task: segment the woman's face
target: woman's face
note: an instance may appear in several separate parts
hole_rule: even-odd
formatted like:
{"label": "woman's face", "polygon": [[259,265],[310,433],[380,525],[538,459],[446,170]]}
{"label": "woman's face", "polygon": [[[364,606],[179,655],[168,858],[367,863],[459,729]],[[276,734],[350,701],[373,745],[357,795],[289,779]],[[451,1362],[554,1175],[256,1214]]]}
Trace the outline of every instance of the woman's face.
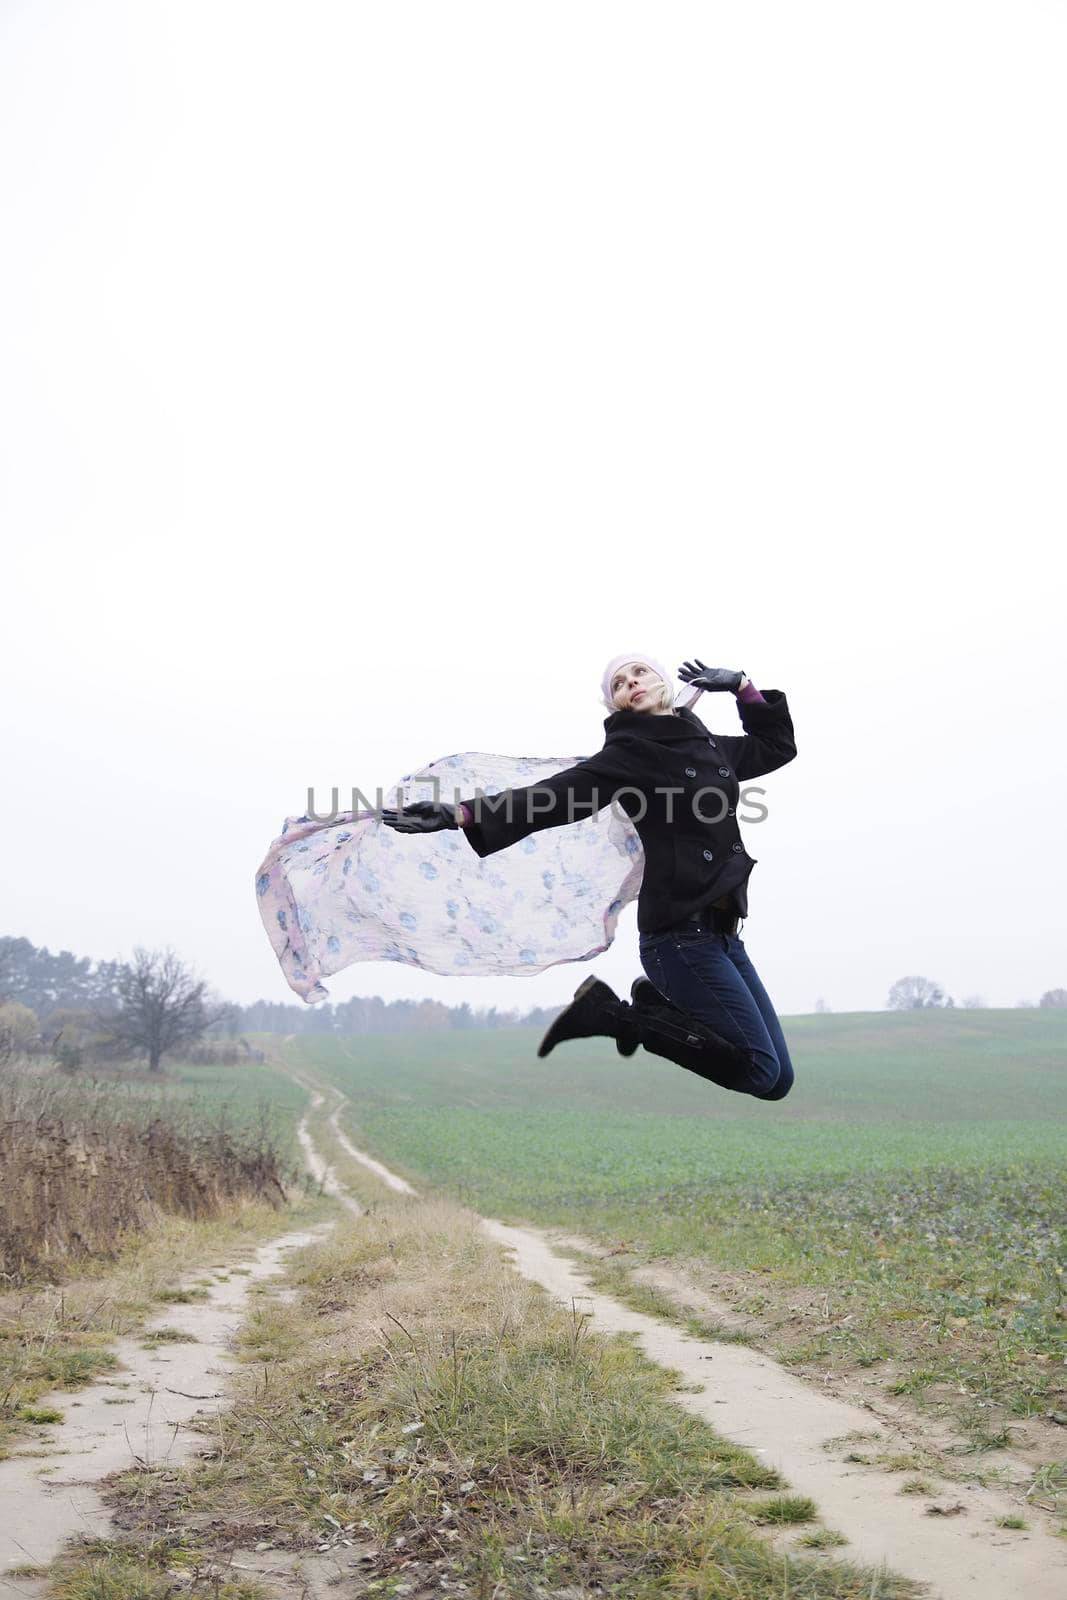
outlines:
{"label": "woman's face", "polygon": [[616,709],[644,710],[652,711],[658,708],[660,696],[655,692],[662,684],[662,679],[646,663],[635,661],[616,669],[611,681],[611,695]]}

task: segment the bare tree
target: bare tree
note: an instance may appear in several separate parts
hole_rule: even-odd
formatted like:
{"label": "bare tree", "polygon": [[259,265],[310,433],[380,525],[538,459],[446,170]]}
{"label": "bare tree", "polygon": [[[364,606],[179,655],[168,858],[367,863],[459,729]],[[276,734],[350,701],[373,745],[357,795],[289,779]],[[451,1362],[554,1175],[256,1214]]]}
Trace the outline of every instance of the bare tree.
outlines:
{"label": "bare tree", "polygon": [[160,1072],[163,1055],[196,1040],[219,1019],[221,1007],[207,1003],[207,982],[195,976],[172,950],[149,951],[139,947],[134,950],[134,960],[120,969],[117,985],[119,1010],[107,1020],[114,1043],[147,1055],[150,1072]]}
{"label": "bare tree", "polygon": [[1067,1007],[1067,989],[1061,987],[1048,990],[1041,995],[1038,1005],[1043,1008],[1049,1007],[1062,1008]]}
{"label": "bare tree", "polygon": [[979,1009],[986,1008],[986,1003],[984,997],[978,994],[972,994],[963,998],[960,1003],[963,1009]]}
{"label": "bare tree", "polygon": [[818,1014],[826,1014],[830,1012],[831,1008],[824,997],[818,997],[815,1003],[815,1012]]}
{"label": "bare tree", "polygon": [[915,975],[903,977],[894,983],[889,992],[887,1003],[889,1009],[913,1009],[943,1007],[953,1003],[945,995],[940,985],[925,977]]}

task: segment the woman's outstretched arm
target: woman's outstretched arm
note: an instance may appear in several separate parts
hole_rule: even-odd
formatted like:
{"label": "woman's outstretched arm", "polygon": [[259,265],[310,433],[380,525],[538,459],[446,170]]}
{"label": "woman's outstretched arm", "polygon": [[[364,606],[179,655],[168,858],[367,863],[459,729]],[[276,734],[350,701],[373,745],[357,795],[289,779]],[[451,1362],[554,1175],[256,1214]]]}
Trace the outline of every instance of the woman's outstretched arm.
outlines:
{"label": "woman's outstretched arm", "polygon": [[505,848],[540,830],[583,821],[608,805],[619,790],[636,785],[636,767],[627,761],[622,751],[606,751],[529,786],[505,790],[496,795],[480,795],[457,802],[456,820],[475,852],[482,858]]}

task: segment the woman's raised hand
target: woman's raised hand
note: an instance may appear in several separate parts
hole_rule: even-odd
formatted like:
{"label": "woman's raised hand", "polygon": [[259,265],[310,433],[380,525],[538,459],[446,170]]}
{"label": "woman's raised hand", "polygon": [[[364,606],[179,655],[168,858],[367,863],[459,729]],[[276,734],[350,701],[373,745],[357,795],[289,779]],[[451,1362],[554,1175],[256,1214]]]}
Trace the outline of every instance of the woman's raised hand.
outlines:
{"label": "woman's raised hand", "polygon": [[382,809],[381,818],[382,822],[400,832],[409,833],[428,833],[445,829],[456,829],[459,825],[454,806],[431,801],[419,801],[409,804],[398,811]]}
{"label": "woman's raised hand", "polygon": [[692,662],[687,661],[678,671],[678,677],[688,684],[709,692],[722,691],[738,692],[746,675],[742,672],[723,668],[707,667],[698,657]]}

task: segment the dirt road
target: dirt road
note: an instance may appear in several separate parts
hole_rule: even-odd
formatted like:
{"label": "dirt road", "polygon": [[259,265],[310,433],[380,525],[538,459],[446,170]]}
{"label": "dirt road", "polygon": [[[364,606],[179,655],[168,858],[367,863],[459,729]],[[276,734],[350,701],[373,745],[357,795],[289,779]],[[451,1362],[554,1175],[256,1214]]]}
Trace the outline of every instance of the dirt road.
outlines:
{"label": "dirt road", "polygon": [[167,1306],[165,1312],[146,1325],[145,1333],[162,1326],[188,1334],[190,1341],[146,1348],[139,1337],[119,1339],[114,1346],[120,1365],[112,1376],[73,1393],[56,1394],[41,1402],[63,1411],[65,1420],[0,1464],[0,1582],[7,1591],[25,1593],[25,1580],[6,1576],[14,1567],[48,1565],[68,1539],[79,1534],[107,1534],[111,1518],[93,1486],[110,1473],[138,1464],[181,1460],[202,1444],[202,1436],[182,1429],[191,1418],[222,1407],[227,1377],[236,1364],[228,1347],[246,1309],[249,1286],[283,1271],[286,1253],[315,1241],[325,1230],[286,1234],[265,1244],[209,1289],[206,1300]]}

